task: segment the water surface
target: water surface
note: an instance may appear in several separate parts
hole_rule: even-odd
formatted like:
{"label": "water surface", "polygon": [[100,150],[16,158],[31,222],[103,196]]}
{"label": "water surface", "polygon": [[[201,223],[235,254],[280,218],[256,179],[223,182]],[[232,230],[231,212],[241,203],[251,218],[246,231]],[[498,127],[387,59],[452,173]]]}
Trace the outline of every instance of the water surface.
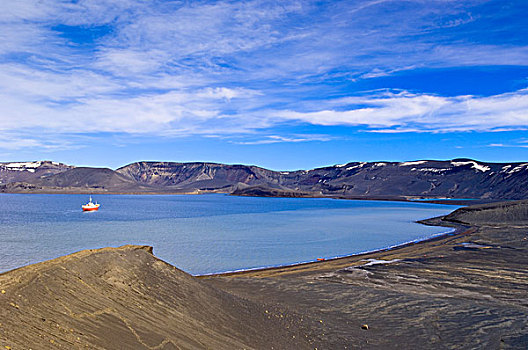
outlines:
{"label": "water surface", "polygon": [[424,226],[413,222],[417,220],[445,214],[454,210],[456,206],[421,203],[335,200],[331,199],[238,197],[223,195],[98,195],[93,198],[102,204],[98,212],[82,212],[80,206],[88,200],[87,195],[0,194],[0,272],[61,256],[80,250],[128,244],[153,245],[156,256],[192,274],[200,274],[288,264],[364,252],[429,237],[446,232],[446,228]]}

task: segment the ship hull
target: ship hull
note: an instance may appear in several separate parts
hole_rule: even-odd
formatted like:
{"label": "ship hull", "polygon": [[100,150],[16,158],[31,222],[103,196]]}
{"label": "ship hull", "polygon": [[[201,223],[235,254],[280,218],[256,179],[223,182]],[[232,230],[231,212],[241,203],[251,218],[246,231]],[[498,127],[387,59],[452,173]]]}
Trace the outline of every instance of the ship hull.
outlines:
{"label": "ship hull", "polygon": [[83,207],[85,206],[82,207],[83,211],[97,211],[99,208],[99,206],[93,207]]}

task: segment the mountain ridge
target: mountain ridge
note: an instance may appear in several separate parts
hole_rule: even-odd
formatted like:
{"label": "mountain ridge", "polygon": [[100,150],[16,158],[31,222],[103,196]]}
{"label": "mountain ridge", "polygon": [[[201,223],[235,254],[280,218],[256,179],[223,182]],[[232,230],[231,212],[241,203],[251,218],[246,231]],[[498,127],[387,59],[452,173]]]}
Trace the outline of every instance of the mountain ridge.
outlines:
{"label": "mountain ridge", "polygon": [[306,170],[276,171],[253,165],[215,163],[211,162],[171,162],[141,161],[128,164],[117,169],[78,167],[47,161],[19,163],[0,163],[0,192],[33,193],[189,193],[223,193],[249,196],[363,198],[377,199],[386,198],[433,198],[512,199],[528,198],[528,189],[524,185],[528,177],[528,163],[517,162],[505,163],[482,162],[466,158],[458,158],[450,160],[420,160],[401,162],[352,162]]}

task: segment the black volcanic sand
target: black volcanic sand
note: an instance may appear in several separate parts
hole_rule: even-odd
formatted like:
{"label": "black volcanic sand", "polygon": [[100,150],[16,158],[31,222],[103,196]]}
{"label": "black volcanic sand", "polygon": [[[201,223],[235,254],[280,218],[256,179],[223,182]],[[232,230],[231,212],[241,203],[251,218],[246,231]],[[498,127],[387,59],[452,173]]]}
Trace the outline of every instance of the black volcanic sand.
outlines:
{"label": "black volcanic sand", "polygon": [[[14,270],[0,275],[0,318],[0,346],[7,349],[245,349],[350,349],[357,348],[390,349],[527,349],[528,342],[528,201],[461,208],[444,218],[431,219],[424,223],[456,227],[457,234],[381,252],[303,265],[197,278],[190,276],[154,257],[147,247],[129,246],[81,252],[54,260]],[[391,261],[383,264],[369,264],[369,259]]]}
{"label": "black volcanic sand", "polygon": [[0,275],[0,348],[3,349],[210,349],[284,349],[310,349],[297,320],[271,317],[266,308],[209,286],[197,279],[154,257],[148,247],[125,246],[120,248],[107,248],[90,251],[84,251],[46,262],[21,268]]}
{"label": "black volcanic sand", "polygon": [[[205,279],[209,284],[255,302],[273,305],[283,313],[294,312],[310,320],[309,333],[307,338],[315,349],[349,349],[362,348],[385,349],[528,349],[528,201],[503,204],[482,205],[461,209],[448,216],[449,220],[433,219],[423,223],[457,227],[457,234],[388,251],[290,267],[244,272]],[[392,261],[391,263],[368,265],[369,259]],[[478,225],[470,227],[473,219]]]}

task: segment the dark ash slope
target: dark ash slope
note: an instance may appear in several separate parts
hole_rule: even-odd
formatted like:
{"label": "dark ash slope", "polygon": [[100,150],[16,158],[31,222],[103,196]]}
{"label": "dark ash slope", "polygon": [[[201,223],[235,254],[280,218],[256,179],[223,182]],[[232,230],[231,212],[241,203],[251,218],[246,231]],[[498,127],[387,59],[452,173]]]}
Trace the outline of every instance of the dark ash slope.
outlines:
{"label": "dark ash slope", "polygon": [[472,206],[459,209],[443,218],[446,221],[472,225],[504,225],[505,223],[510,226],[528,225],[528,200],[524,200],[520,201],[504,202]]}
{"label": "dark ash slope", "polygon": [[[297,266],[246,272],[205,278],[210,284],[257,302],[267,302],[321,320],[312,326],[314,347],[322,349],[528,349],[528,243],[528,224],[526,220],[526,201],[514,203],[501,203],[460,209],[444,218],[438,218],[430,221],[453,227],[453,221],[463,221],[474,226],[455,236],[448,236],[392,250]],[[361,329],[364,324],[368,325],[368,330]],[[494,225],[487,225],[491,219]]]}
{"label": "dark ash slope", "polygon": [[0,346],[4,349],[162,349],[258,349],[271,348],[306,349],[308,344],[292,320],[271,318],[264,308],[209,286],[193,277],[154,257],[150,247],[126,246],[119,248],[107,248],[91,251],[84,251],[42,263],[28,266],[0,275]]}

